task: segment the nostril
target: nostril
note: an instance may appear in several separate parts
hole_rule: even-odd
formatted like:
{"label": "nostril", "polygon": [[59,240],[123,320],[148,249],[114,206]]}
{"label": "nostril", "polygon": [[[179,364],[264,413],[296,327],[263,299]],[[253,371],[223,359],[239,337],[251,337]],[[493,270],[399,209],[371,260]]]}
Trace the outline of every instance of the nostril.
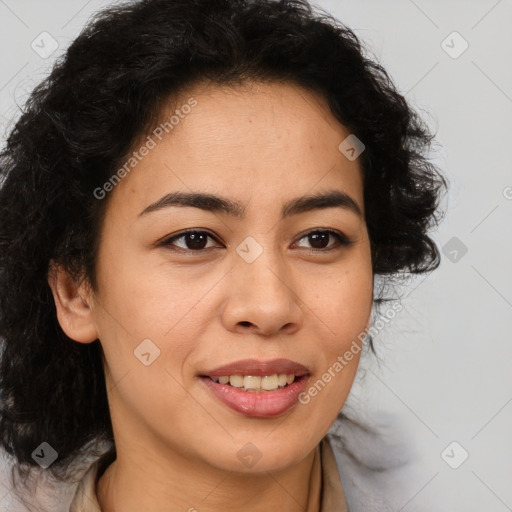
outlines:
{"label": "nostril", "polygon": [[239,322],[245,327],[245,326],[249,326],[252,324],[248,321],[241,321],[243,322]]}

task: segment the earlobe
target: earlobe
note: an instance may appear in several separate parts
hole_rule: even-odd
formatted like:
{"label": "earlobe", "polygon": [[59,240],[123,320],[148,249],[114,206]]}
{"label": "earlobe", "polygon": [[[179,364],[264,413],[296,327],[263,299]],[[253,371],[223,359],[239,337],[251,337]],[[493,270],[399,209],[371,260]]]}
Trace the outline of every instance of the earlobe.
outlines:
{"label": "earlobe", "polygon": [[98,338],[98,333],[94,321],[91,305],[90,293],[85,283],[76,283],[74,279],[64,267],[51,261],[48,274],[48,283],[52,292],[56,307],[58,322],[62,329],[69,338],[81,343],[90,343],[94,341]]}

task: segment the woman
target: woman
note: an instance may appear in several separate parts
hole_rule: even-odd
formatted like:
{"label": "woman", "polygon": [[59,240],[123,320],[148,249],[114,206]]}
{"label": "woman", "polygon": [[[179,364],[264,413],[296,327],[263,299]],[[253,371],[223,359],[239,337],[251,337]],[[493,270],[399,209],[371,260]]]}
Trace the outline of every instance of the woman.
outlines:
{"label": "woman", "polygon": [[[355,33],[324,13],[314,12],[305,0],[146,0],[127,3],[100,13],[76,39],[48,78],[34,91],[1,156],[0,223],[0,335],[4,339],[0,380],[2,395],[0,427],[3,448],[16,459],[12,474],[20,491],[33,468],[66,482],[79,481],[69,511],[212,511],[229,510],[344,511],[348,508],[327,433],[335,421],[347,421],[341,410],[352,386],[365,340],[373,351],[369,330],[372,307],[387,298],[375,278],[385,277],[384,284],[405,273],[423,273],[437,268],[440,254],[427,232],[441,218],[437,207],[446,181],[425,156],[432,136],[396,89],[383,68],[365,57]],[[102,454],[78,479],[75,464],[98,452]]]}

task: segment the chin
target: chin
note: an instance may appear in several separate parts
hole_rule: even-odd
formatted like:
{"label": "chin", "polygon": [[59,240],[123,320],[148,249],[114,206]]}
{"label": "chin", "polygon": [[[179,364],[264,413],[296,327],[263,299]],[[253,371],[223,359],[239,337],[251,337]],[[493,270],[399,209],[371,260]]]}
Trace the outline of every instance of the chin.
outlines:
{"label": "chin", "polygon": [[222,454],[217,451],[214,465],[224,470],[242,473],[254,474],[266,472],[279,472],[287,469],[301,462],[310,452],[312,448],[306,447],[301,443],[297,443],[285,445],[277,438],[269,439],[266,433],[260,437],[252,436],[246,438],[251,440],[236,442],[234,448],[228,447],[224,449]]}

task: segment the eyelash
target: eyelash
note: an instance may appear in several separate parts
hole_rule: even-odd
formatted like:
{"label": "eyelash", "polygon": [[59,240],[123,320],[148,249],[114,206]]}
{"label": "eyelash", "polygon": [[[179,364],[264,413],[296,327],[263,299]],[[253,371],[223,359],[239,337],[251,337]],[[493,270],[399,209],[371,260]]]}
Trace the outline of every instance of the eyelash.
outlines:
{"label": "eyelash", "polygon": [[[327,253],[340,248],[350,246],[354,244],[354,241],[350,239],[343,234],[333,230],[325,229],[315,229],[303,235],[299,240],[300,241],[313,234],[326,233],[333,236],[337,241],[339,245],[335,244],[333,246],[323,249],[314,249],[316,248],[309,249],[309,254]],[[212,234],[207,231],[192,229],[193,230],[188,230],[173,236],[162,241],[159,245],[167,247],[171,247],[173,242],[192,234],[204,234],[218,242],[218,240]],[[208,248],[199,249],[195,250],[178,247],[170,250],[182,251],[192,253],[200,253],[205,252]]]}

